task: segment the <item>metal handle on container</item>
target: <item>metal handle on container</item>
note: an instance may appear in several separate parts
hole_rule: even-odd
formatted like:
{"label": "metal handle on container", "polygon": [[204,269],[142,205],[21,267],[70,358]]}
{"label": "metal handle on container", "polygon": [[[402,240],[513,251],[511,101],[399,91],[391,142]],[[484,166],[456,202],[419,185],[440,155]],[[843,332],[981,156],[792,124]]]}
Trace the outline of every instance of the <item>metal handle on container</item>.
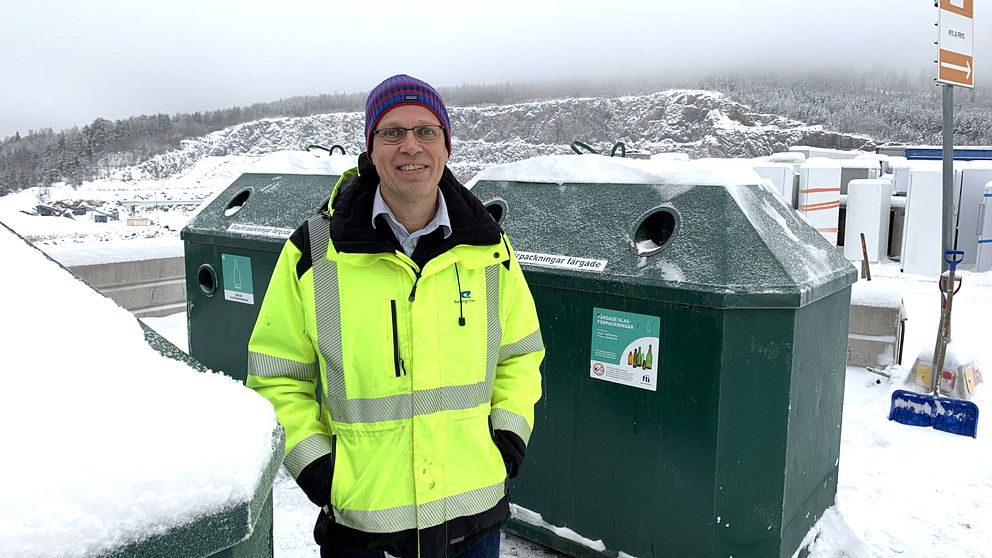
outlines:
{"label": "metal handle on container", "polygon": [[570,145],[571,149],[577,154],[582,155],[584,151],[594,154],[599,154],[599,152],[587,144],[579,140],[573,140]]}

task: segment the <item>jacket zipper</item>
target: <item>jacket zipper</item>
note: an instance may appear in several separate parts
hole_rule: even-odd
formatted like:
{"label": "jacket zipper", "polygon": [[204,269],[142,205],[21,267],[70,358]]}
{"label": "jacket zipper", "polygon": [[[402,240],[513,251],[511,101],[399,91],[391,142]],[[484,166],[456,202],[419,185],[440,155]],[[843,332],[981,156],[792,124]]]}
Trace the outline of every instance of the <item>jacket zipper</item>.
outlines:
{"label": "jacket zipper", "polygon": [[412,287],[410,294],[408,298],[409,302],[414,302],[416,297],[416,292],[419,281],[421,277],[421,270],[415,270],[415,280]]}
{"label": "jacket zipper", "polygon": [[396,378],[402,376],[400,375],[406,373],[404,364],[400,354],[398,339],[398,327],[396,301],[391,299],[390,303],[391,308],[393,346],[394,366]]}
{"label": "jacket zipper", "polygon": [[[332,434],[331,437],[331,447],[330,460],[331,490],[333,490],[334,483],[333,482],[333,478],[337,454],[336,445],[336,435]],[[331,494],[327,494],[328,502],[322,509],[327,516],[333,519],[334,516],[333,511],[333,501]]]}

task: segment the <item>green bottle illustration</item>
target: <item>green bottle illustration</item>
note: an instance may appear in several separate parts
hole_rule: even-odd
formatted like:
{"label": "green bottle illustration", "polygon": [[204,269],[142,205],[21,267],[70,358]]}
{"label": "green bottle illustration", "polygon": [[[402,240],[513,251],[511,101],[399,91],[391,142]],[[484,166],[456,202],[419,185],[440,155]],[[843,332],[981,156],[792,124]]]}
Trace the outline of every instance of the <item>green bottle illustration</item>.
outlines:
{"label": "green bottle illustration", "polygon": [[647,369],[651,369],[653,366],[653,362],[652,345],[649,345],[649,348],[646,357],[646,365]]}
{"label": "green bottle illustration", "polygon": [[238,260],[234,260],[233,265],[233,272],[234,286],[236,290],[241,290],[242,286],[241,285],[242,281],[241,272],[238,262]]}
{"label": "green bottle illustration", "polygon": [[635,367],[641,367],[643,357],[642,354],[641,349],[639,346],[636,350],[635,355]]}

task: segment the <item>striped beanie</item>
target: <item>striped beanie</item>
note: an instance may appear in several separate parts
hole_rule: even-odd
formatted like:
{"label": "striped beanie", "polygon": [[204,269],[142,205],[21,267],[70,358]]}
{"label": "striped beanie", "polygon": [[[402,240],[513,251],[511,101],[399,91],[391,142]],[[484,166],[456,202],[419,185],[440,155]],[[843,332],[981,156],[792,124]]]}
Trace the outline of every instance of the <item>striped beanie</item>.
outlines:
{"label": "striped beanie", "polygon": [[389,110],[402,105],[419,105],[428,109],[436,116],[443,127],[445,142],[449,155],[451,151],[450,120],[447,111],[439,93],[430,85],[425,82],[404,74],[400,74],[386,79],[370,92],[366,102],[365,117],[366,150],[370,154],[372,150],[373,140],[373,132],[381,119]]}

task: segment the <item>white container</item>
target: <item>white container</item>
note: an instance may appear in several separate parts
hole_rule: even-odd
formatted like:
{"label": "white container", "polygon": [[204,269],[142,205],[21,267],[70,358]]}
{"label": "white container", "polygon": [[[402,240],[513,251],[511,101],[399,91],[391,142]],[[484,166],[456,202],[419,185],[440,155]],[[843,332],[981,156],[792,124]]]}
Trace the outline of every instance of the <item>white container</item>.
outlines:
{"label": "white container", "polygon": [[809,160],[800,167],[798,202],[797,209],[817,231],[833,244],[837,246],[839,222],[841,167],[838,161],[824,158],[814,158]]}
{"label": "white container", "polygon": [[980,213],[984,197],[986,184],[992,181],[992,161],[972,161],[960,166],[955,177],[955,196],[957,239],[956,243],[957,249],[964,251],[964,256],[961,264],[970,265],[976,263],[977,253],[976,248],[980,233]]}
{"label": "white container", "polygon": [[893,163],[890,167],[892,171],[893,191],[893,195],[906,195],[908,190],[910,173],[912,166],[909,162],[905,162]]}
{"label": "white container", "polygon": [[866,160],[877,161],[881,172],[881,174],[886,174],[891,172],[890,167],[890,159],[888,155],[871,152],[861,154],[856,157],[856,160]]}
{"label": "white container", "polygon": [[992,180],[985,185],[982,202],[980,206],[979,217],[979,236],[977,242],[975,272],[983,272],[992,270]]}
{"label": "white container", "polygon": [[935,277],[941,273],[942,265],[942,179],[940,170],[926,170],[913,168],[910,172],[900,265],[903,272]]}
{"label": "white container", "polygon": [[845,196],[848,192],[848,184],[851,180],[860,179],[873,179],[878,178],[881,174],[881,164],[879,160],[858,158],[859,159],[846,160],[841,162],[841,188],[840,193]]}
{"label": "white container", "polygon": [[792,207],[796,208],[796,174],[794,165],[790,163],[755,162],[752,167],[759,176],[770,181],[775,189],[780,193],[785,201]]}
{"label": "white container", "polygon": [[891,205],[891,182],[887,179],[856,179],[849,182],[847,199],[844,249],[845,257],[850,260],[859,261],[863,258],[859,233],[864,233],[868,259],[872,264],[887,257],[889,224]]}

